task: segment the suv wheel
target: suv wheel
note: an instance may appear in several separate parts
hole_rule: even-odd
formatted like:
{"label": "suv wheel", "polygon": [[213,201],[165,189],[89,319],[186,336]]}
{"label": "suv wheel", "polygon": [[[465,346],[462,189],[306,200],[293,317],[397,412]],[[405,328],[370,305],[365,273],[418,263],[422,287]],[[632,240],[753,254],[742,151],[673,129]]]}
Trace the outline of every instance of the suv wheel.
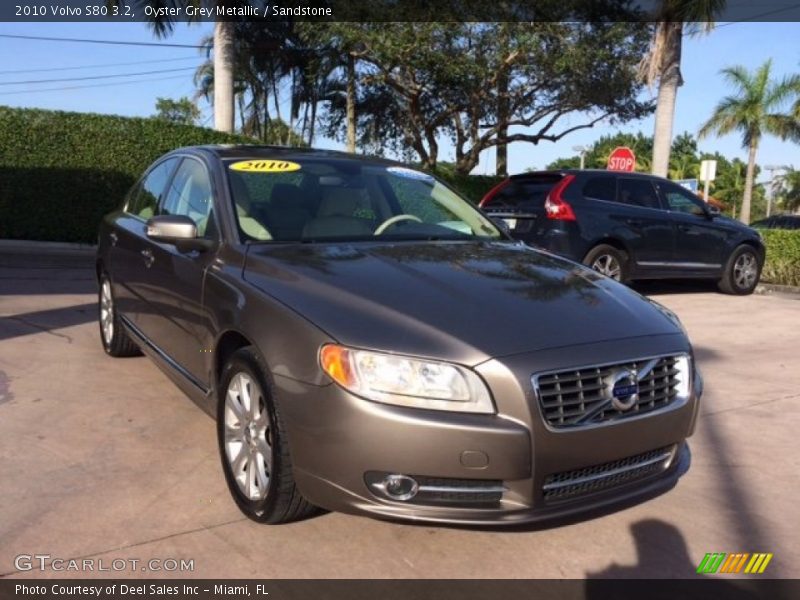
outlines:
{"label": "suv wheel", "polygon": [[588,266],[594,270],[611,278],[617,281],[624,282],[628,281],[628,254],[612,246],[605,244],[600,244],[588,252],[583,261],[584,265]]}
{"label": "suv wheel", "polygon": [[236,351],[223,369],[219,391],[217,422],[218,442],[226,482],[237,505],[248,518],[261,523],[278,524],[305,518],[315,512],[315,507],[302,497],[293,479],[291,460],[284,427],[267,379],[267,370],[260,358],[251,346]]}
{"label": "suv wheel", "polygon": [[737,295],[744,295],[751,294],[759,282],[761,270],[761,265],[754,249],[749,246],[744,245],[737,247],[728,260],[723,275],[718,284],[720,290],[725,293]]}
{"label": "suv wheel", "polygon": [[142,354],[123,327],[116,309],[111,285],[108,276],[103,274],[100,279],[100,287],[98,295],[98,319],[103,347],[106,353],[114,357],[136,356]]}

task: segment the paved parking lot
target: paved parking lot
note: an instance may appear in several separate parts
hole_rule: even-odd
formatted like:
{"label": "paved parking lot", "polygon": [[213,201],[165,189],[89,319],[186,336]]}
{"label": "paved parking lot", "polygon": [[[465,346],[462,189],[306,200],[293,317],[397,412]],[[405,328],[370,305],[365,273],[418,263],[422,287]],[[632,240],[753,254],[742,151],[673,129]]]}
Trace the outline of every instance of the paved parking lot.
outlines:
{"label": "paved parking lot", "polygon": [[[15,571],[14,558],[21,554],[48,554],[59,558],[130,559],[194,559],[194,573],[144,573],[150,576],[301,578],[424,578],[690,577],[706,552],[774,552],[766,577],[800,577],[800,506],[797,488],[800,424],[800,300],[776,296],[728,297],[708,287],[647,285],[640,288],[677,312],[689,331],[707,385],[698,430],[692,441],[693,467],[674,490],[645,504],[589,520],[548,529],[486,530],[404,525],[330,513],[303,522],[277,527],[260,526],[242,518],[229,497],[218,462],[213,422],[178,391],[147,358],[115,360],[103,355],[95,321],[95,288],[90,256],[21,254],[0,248],[0,576],[26,575]],[[122,571],[97,575],[137,576],[143,573]]]}

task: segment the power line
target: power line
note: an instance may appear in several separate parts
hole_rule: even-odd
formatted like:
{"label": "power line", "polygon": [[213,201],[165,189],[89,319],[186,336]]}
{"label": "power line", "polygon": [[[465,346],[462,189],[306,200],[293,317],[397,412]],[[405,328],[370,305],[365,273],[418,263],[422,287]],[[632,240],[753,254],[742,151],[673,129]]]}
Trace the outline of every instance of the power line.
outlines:
{"label": "power line", "polygon": [[42,92],[50,92],[82,89],[125,85],[136,84],[148,82],[153,82],[164,81],[182,78],[184,75],[173,75],[173,76],[158,78],[150,78],[133,81],[113,82],[102,84],[94,84],[48,88],[42,88],[35,90],[20,90],[8,92],[0,92],[0,96],[16,95],[21,94],[30,94]]}
{"label": "power line", "polygon": [[175,72],[195,71],[195,67],[183,67],[183,68],[159,70],[148,71],[133,73],[112,74],[108,75],[89,76],[73,78],[62,78],[4,82],[0,82],[0,86],[12,85],[33,84],[50,83],[76,81],[94,80],[115,78],[156,74]]}
{"label": "power line", "polygon": [[0,71],[0,75],[47,72],[63,71],[113,67],[126,66],[131,66],[143,64],[162,63],[176,62],[190,60],[198,60],[197,56],[190,57],[163,59],[156,59],[152,60],[118,63],[110,63],[90,65],[86,65],[67,67],[60,67],[33,69],[5,70]]}
{"label": "power line", "polygon": [[755,21],[764,17],[771,16],[780,13],[800,8],[800,4],[796,4],[794,5],[772,10],[757,14],[740,20],[727,22],[715,26],[715,29],[717,29],[744,22]]}
{"label": "power line", "polygon": [[112,40],[84,39],[80,38],[72,38],[33,36],[5,34],[0,34],[0,38],[5,38],[31,40],[64,42],[87,43],[113,45],[146,46],[153,47],[191,48],[196,49],[208,49],[210,44],[203,45],[181,44],[161,42],[139,42]]}

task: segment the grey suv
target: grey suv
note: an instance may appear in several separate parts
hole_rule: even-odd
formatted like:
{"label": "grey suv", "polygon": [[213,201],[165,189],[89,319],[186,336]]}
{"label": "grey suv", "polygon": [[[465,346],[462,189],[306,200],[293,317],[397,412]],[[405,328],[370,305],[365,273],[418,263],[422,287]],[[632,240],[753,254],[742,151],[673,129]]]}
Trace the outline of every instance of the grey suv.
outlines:
{"label": "grey suv", "polygon": [[601,274],[513,241],[480,212],[435,178],[399,164],[330,152],[244,146],[183,148],[167,154],[146,171],[119,209],[103,218],[97,260],[100,332],[105,352],[116,357],[144,352],[195,402],[216,418],[222,468],[233,498],[248,518],[267,523],[286,522],[313,513],[317,507],[379,517],[431,522],[508,524],[559,516],[645,497],[671,487],[690,464],[686,439],[694,430],[702,387],[689,342],[675,314]]}

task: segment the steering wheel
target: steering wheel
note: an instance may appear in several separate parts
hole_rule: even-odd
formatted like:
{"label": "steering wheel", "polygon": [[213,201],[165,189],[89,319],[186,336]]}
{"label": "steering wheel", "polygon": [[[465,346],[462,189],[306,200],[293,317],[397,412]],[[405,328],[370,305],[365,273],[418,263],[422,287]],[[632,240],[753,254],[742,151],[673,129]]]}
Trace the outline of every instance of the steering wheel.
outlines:
{"label": "steering wheel", "polygon": [[396,223],[407,220],[414,221],[419,223],[423,223],[421,219],[414,215],[406,214],[401,214],[390,217],[383,222],[375,229],[374,234],[376,236],[381,234],[388,228]]}

